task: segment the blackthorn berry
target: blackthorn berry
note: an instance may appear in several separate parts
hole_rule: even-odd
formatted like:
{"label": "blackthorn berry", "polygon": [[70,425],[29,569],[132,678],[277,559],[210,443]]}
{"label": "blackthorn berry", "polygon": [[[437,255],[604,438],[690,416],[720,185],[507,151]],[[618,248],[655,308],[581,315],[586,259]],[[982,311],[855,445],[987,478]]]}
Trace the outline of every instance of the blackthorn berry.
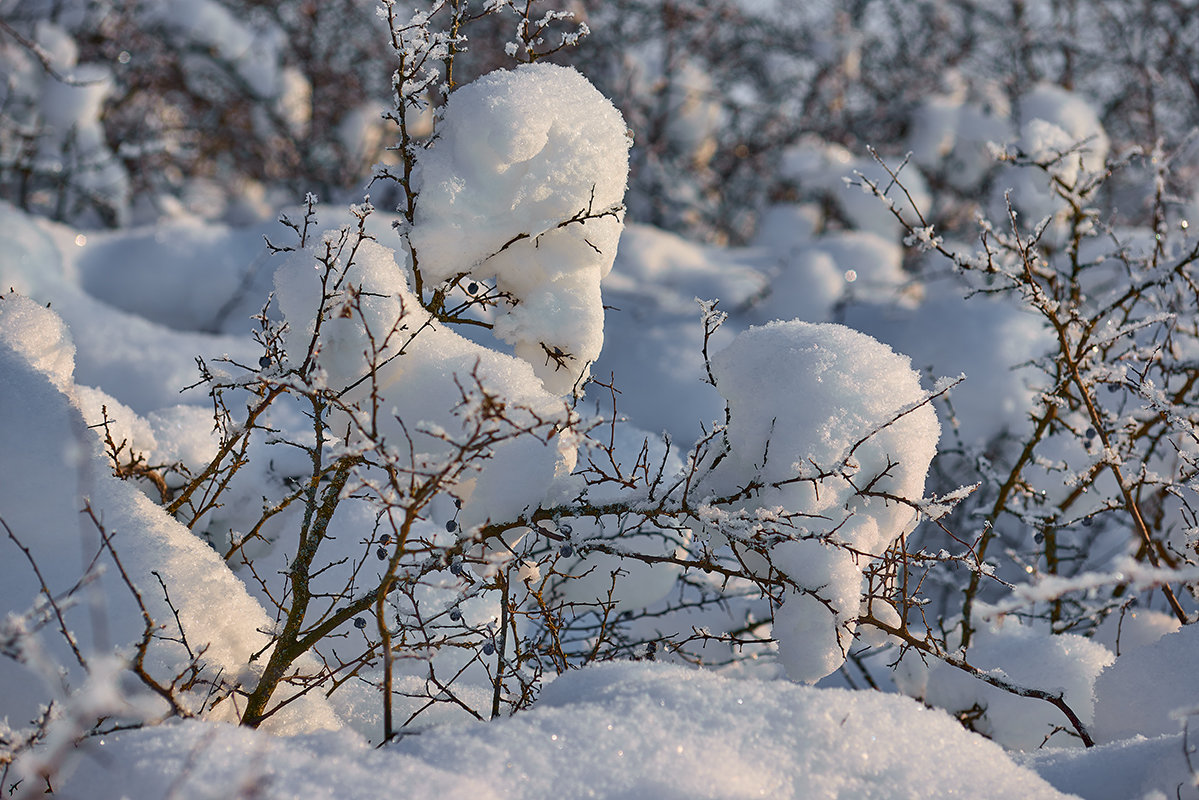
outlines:
{"label": "blackthorn berry", "polygon": [[495,653],[495,648],[492,643],[488,642],[483,645],[482,650],[483,654],[489,656]]}
{"label": "blackthorn berry", "polygon": [[387,550],[381,546],[376,549],[376,555],[379,560],[385,560],[387,557]]}
{"label": "blackthorn berry", "polygon": [[270,366],[271,361],[270,356],[264,355],[259,358],[259,364],[261,368],[266,368]]}
{"label": "blackthorn berry", "polygon": [[456,521],[451,519],[446,522],[445,527],[448,532],[453,532],[457,529],[457,525]]}
{"label": "blackthorn berry", "polygon": [[361,617],[356,617],[354,621],[354,626],[358,629],[364,629],[367,627],[367,623],[365,619]]}
{"label": "blackthorn berry", "polygon": [[574,551],[572,545],[566,544],[559,549],[559,553],[560,557],[564,558],[568,558],[572,556]]}
{"label": "blackthorn berry", "polygon": [[449,617],[451,620],[456,622],[462,620],[462,614],[459,609],[454,609],[449,612]]}

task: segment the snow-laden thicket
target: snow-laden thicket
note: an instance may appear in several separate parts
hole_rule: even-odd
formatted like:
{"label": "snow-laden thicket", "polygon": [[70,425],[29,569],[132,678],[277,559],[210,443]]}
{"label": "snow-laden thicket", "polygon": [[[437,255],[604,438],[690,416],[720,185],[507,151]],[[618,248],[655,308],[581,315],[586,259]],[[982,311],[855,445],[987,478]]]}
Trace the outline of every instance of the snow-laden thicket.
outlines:
{"label": "snow-laden thicket", "polygon": [[[397,787],[450,796],[1045,796],[1130,797],[1193,794],[1196,463],[1194,165],[1176,98],[1191,20],[1164,7],[1134,22],[1118,0],[1061,17],[1053,7],[966,15],[961,5],[877,1],[840,13],[730,0],[684,9],[641,0],[578,5],[579,18],[539,4],[434,2],[419,10],[218,0],[108,10],[86,0],[47,5],[0,1],[0,57],[12,71],[0,99],[0,288],[0,782],[11,795],[147,796],[377,794]],[[370,197],[307,199],[357,180],[371,161]],[[1129,29],[1144,35],[1112,65],[1090,58]],[[1145,107],[1127,107],[1140,74],[1158,75]]]}

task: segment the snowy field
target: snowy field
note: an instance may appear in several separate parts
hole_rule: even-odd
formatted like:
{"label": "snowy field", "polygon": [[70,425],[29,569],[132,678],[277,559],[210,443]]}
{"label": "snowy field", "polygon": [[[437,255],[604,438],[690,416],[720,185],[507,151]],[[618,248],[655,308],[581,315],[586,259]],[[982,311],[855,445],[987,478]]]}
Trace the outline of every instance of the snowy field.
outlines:
{"label": "snowy field", "polygon": [[[1086,47],[997,76],[985,42],[931,88],[869,113],[872,68],[907,18],[789,11],[771,2],[728,1],[629,33],[623,22],[668,19],[657,2],[555,15],[536,4],[430,2],[427,14],[345,1],[382,40],[392,87],[344,114],[324,149],[296,150],[296,175],[254,179],[233,142],[183,167],[202,145],[163,127],[157,150],[119,138],[126,103],[178,103],[180,87],[132,90],[139,34],[178,70],[196,112],[249,96],[269,150],[320,138],[319,82],[296,65],[323,40],[281,10],[273,23],[231,1],[173,2],[122,14],[82,0],[66,9],[0,1],[0,506],[0,791],[19,798],[366,798],[388,793],[447,798],[1195,798],[1199,761],[1189,724],[1199,712],[1199,316],[1199,154],[1165,72],[1154,142],[1107,72],[1084,73]],[[714,52],[667,47],[681,32],[728,47],[835,19],[848,26],[811,51],[773,51],[774,78],[722,71]],[[844,117],[844,136],[805,122],[765,151],[756,148],[789,79]],[[1109,36],[1125,4],[1109,2],[1067,17],[1075,32]],[[169,155],[179,191],[156,189],[136,164]],[[347,189],[321,171],[329,153],[368,165]],[[943,24],[946,42],[968,3],[914,3]],[[1056,4],[1040,22],[1067,31]]]}

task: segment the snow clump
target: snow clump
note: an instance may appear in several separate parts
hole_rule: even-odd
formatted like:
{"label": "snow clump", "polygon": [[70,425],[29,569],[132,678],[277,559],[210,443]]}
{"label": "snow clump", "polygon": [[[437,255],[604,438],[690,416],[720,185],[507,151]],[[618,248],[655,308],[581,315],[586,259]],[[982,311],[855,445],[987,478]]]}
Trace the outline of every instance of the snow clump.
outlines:
{"label": "snow clump", "polygon": [[417,216],[410,238],[422,279],[433,285],[467,276],[477,281],[493,281],[511,305],[501,302],[493,333],[529,363],[550,392],[567,394],[586,377],[603,344],[603,308],[599,282],[611,269],[622,227],[630,141],[623,118],[613,105],[575,69],[546,64],[528,64],[511,71],[498,70],[456,91],[448,103],[433,146],[421,157]]}
{"label": "snow clump", "polygon": [[775,633],[788,675],[797,680],[817,680],[840,667],[860,600],[861,566],[846,547],[858,553],[879,554],[917,521],[912,506],[858,493],[863,486],[892,497],[920,500],[941,428],[908,359],[868,336],[840,325],[791,321],[750,328],[712,359],[712,372],[731,414],[726,433],[729,451],[710,477],[710,489],[716,496],[737,497],[751,481],[754,488],[743,501],[761,509],[780,508],[797,515],[790,520],[807,538],[774,544],[770,552],[771,563],[796,583],[775,615]]}
{"label": "snow clump", "polygon": [[914,162],[923,170],[942,179],[959,191],[968,192],[977,190],[995,163],[987,145],[993,141],[1004,141],[1012,137],[1009,103],[1003,91],[996,85],[985,85],[972,91],[960,76],[951,72],[947,79],[951,86],[947,93],[931,95],[917,105],[912,114],[908,144]]}
{"label": "snow clump", "polygon": [[[891,169],[897,169],[903,191],[885,168],[871,157],[857,156],[843,146],[810,137],[783,152],[779,168],[782,175],[794,181],[804,197],[830,200],[839,214],[852,229],[873,233],[885,239],[899,241],[903,226],[895,219],[892,209],[902,215],[906,221],[914,222],[920,218],[917,212],[927,212],[932,204],[932,197],[924,177],[913,164],[891,165]],[[872,183],[888,198],[888,203],[881,203],[865,185],[866,180]]]}
{"label": "snow clump", "polygon": [[75,347],[67,327],[56,313],[26,297],[11,292],[0,296],[0,340],[22,355],[39,371],[45,374],[56,388],[67,392],[72,385],[75,363]]}

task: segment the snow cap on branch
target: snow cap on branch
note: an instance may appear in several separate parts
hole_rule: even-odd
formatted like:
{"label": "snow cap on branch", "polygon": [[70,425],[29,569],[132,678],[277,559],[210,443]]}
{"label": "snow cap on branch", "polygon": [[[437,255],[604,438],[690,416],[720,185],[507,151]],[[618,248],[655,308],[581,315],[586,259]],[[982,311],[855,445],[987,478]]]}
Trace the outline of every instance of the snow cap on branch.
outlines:
{"label": "snow cap on branch", "polygon": [[785,507],[798,537],[772,546],[770,563],[792,583],[775,613],[774,632],[789,677],[813,682],[837,669],[845,658],[861,593],[861,566],[850,550],[878,555],[917,520],[914,507],[897,499],[918,502],[939,435],[939,424],[909,360],[869,336],[840,325],[790,321],[748,329],[711,360],[714,377],[729,406],[728,453],[711,478],[714,491],[742,505]]}
{"label": "snow cap on branch", "polygon": [[499,291],[508,294],[515,305],[502,307],[493,332],[531,365],[550,391],[565,395],[579,382],[599,353],[603,343],[603,309],[599,285],[612,266],[622,226],[630,140],[621,114],[577,70],[548,64],[528,64],[511,71],[495,71],[453,93],[437,131],[438,140],[421,158],[420,199],[411,240],[423,278],[435,284],[465,275],[495,282]]}
{"label": "snow cap on branch", "polygon": [[837,537],[864,551],[879,553],[914,521],[915,509],[880,497],[860,496],[859,489],[919,501],[939,434],[939,424],[908,358],[865,334],[840,325],[792,321],[751,328],[713,358],[713,372],[732,413],[727,433],[731,451],[714,478],[720,492],[734,492],[751,478],[763,486],[754,496],[759,505],[782,505],[792,511],[814,516],[803,524],[819,534],[838,527],[845,517],[844,508],[875,523],[840,526]]}

